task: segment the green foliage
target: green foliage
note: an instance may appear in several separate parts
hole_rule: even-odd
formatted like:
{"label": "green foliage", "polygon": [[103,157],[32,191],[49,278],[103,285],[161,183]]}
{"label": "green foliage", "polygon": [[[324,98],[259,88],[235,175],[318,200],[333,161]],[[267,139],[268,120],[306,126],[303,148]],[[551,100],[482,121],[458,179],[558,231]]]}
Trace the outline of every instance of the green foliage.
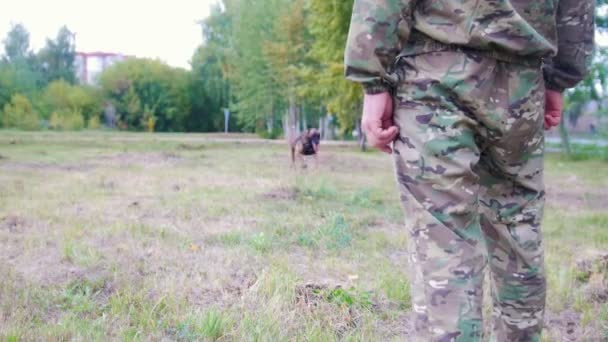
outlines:
{"label": "green foliage", "polygon": [[350,23],[353,0],[340,1],[310,0],[310,15],[308,23],[314,39],[310,53],[311,57],[318,63],[315,67],[305,68],[305,74],[308,80],[307,85],[301,90],[306,94],[323,99],[328,111],[337,115],[343,132],[350,131],[354,128],[355,123],[360,117],[361,110],[362,92],[359,86],[346,80],[344,76],[343,54]]}
{"label": "green foliage", "polygon": [[370,298],[370,293],[368,292],[357,291],[355,288],[345,289],[339,287],[327,291],[326,296],[328,302],[341,306],[352,307],[354,306],[362,308],[372,308],[372,302]]}
{"label": "green foliage", "polygon": [[234,95],[237,101],[234,107],[239,121],[246,129],[251,130],[264,126],[267,121],[273,123],[280,120],[282,110],[285,106],[285,101],[279,93],[279,86],[272,74],[272,69],[262,48],[264,42],[272,40],[274,23],[284,0],[252,1],[241,1],[232,8],[233,12],[228,12],[233,18],[234,26],[232,32],[233,45],[235,49],[234,57],[231,61],[234,71],[230,76],[233,87]]}
{"label": "green foliage", "polygon": [[[218,51],[205,46],[197,49],[192,59],[192,71],[190,87],[192,104],[190,116],[185,124],[188,131],[219,131],[224,129],[224,118],[223,109],[229,107],[229,99],[230,85],[223,71],[224,63],[221,56],[217,56]],[[232,120],[231,130],[237,130],[236,120]]]}
{"label": "green foliage", "polygon": [[[232,27],[233,15],[216,4],[211,10],[211,14],[208,18],[201,22],[204,44],[197,49],[192,60],[192,80],[191,84],[192,100],[192,112],[188,124],[188,129],[204,131],[215,131],[224,129],[224,109],[232,107],[232,88],[229,79],[234,75],[234,68],[231,62],[234,57],[235,50],[233,46]],[[232,131],[240,128],[235,120],[230,120],[230,130]]]}
{"label": "green foliage", "polygon": [[85,126],[85,122],[83,117],[80,111],[67,109],[60,109],[52,113],[50,118],[49,123],[50,128],[57,130],[69,131],[72,130],[82,130]]}
{"label": "green foliage", "polygon": [[40,71],[40,65],[36,57],[29,48],[29,32],[20,24],[16,24],[11,30],[4,41],[5,52],[0,63],[0,108],[10,101],[12,96],[19,93],[31,98],[35,95],[38,90],[44,85]]}
{"label": "green foliage", "polygon": [[[208,19],[203,22],[203,33],[205,40],[203,50],[208,62],[206,74],[218,76],[217,68],[222,70],[222,81],[228,83],[218,89],[231,89],[230,107],[236,114],[240,124],[247,130],[253,130],[265,137],[275,137],[281,130],[291,136],[294,128],[315,125],[319,117],[329,112],[337,116],[344,132],[352,130],[360,115],[361,92],[359,87],[345,80],[343,74],[343,51],[349,26],[353,1],[297,0],[273,0],[255,1],[234,0],[223,2],[223,6],[216,8]],[[202,70],[198,73],[202,75],[206,72]]]}
{"label": "green foliage", "polygon": [[184,130],[190,109],[189,76],[185,70],[171,67],[157,60],[143,59],[134,58],[114,65],[102,73],[100,77],[100,82],[104,95],[111,100],[116,108],[119,119],[120,126],[127,129],[135,130],[180,131]]}
{"label": "green foliage", "polygon": [[49,82],[61,79],[73,84],[76,79],[74,71],[75,53],[74,33],[69,30],[66,26],[62,26],[54,40],[47,39],[46,45],[38,54],[38,59],[41,64],[45,82]]}
{"label": "green foliage", "polygon": [[79,114],[85,122],[96,116],[99,121],[99,116],[102,111],[102,100],[98,90],[94,88],[86,86],[79,86],[71,85],[67,82],[63,80],[58,80],[50,83],[43,92],[42,97],[43,116],[49,118],[54,112],[65,113],[70,112]]}
{"label": "green foliage", "polygon": [[13,25],[6,38],[3,42],[4,44],[4,54],[3,61],[7,63],[15,63],[23,61],[27,59],[31,56],[30,45],[30,35],[26,28],[22,24],[18,23],[19,24]]}
{"label": "green foliage", "polygon": [[101,127],[101,123],[99,117],[100,116],[94,116],[90,118],[87,123],[87,128],[95,130],[100,128]]}
{"label": "green foliage", "polygon": [[270,237],[263,232],[260,232],[260,233],[253,235],[249,241],[250,246],[256,250],[257,251],[263,253],[270,251],[270,250],[272,246],[272,241]]}
{"label": "green foliage", "polygon": [[4,105],[4,106],[1,118],[2,127],[12,128],[16,128],[24,130],[36,130],[40,128],[40,124],[38,115],[34,110],[29,100],[24,96],[20,94],[16,94],[12,96],[10,103]]}

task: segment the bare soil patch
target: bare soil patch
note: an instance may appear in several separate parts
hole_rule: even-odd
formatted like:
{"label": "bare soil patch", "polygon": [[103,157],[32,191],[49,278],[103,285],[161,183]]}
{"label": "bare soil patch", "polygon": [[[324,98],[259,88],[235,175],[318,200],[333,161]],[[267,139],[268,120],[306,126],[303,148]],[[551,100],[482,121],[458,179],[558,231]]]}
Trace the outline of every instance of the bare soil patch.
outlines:
{"label": "bare soil patch", "polygon": [[594,188],[580,184],[574,183],[570,183],[568,186],[564,186],[555,182],[548,182],[546,187],[547,199],[547,203],[560,208],[577,209],[604,210],[608,210],[608,197],[603,189]]}
{"label": "bare soil patch", "polygon": [[279,187],[262,195],[263,198],[273,200],[296,200],[299,194],[299,190],[294,187]]}

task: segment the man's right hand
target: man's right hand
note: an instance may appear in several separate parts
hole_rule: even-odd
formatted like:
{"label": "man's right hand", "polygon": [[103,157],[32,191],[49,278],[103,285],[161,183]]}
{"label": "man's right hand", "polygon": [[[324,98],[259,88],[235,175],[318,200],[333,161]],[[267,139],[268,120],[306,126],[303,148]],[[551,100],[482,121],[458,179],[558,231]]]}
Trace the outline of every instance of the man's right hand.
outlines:
{"label": "man's right hand", "polygon": [[399,128],[393,124],[393,99],[389,92],[371,95],[365,93],[364,101],[362,123],[362,128],[366,135],[370,145],[384,152],[391,154],[392,150],[390,144],[399,135]]}

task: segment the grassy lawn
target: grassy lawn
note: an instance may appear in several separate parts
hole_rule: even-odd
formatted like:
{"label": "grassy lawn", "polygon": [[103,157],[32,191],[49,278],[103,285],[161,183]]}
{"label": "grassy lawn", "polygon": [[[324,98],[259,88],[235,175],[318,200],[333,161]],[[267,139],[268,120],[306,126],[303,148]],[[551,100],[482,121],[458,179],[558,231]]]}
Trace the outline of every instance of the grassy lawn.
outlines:
{"label": "grassy lawn", "polygon": [[[0,341],[39,340],[90,340],[351,341],[402,341],[408,339],[410,302],[406,250],[407,235],[402,226],[403,219],[389,157],[376,153],[362,153],[349,145],[323,148],[320,169],[291,170],[286,145],[260,142],[249,136],[239,136],[246,141],[224,140],[221,135],[155,135],[107,133],[23,133],[0,131]],[[548,201],[544,229],[549,286],[546,341],[608,339],[608,198],[608,163],[597,161],[570,162],[553,155],[546,159]]]}

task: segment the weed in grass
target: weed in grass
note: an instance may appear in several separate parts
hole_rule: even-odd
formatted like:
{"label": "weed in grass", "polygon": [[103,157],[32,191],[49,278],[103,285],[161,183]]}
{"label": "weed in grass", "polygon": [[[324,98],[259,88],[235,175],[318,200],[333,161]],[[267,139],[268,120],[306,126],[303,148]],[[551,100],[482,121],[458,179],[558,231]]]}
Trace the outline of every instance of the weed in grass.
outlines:
{"label": "weed in grass", "polygon": [[368,188],[364,188],[353,193],[349,204],[365,208],[369,208],[373,206],[378,206],[384,203],[383,199],[378,196],[373,190]]}
{"label": "weed in grass", "polygon": [[229,323],[224,313],[216,309],[212,309],[202,314],[198,313],[191,316],[185,321],[177,325],[175,335],[179,340],[194,341],[198,341],[207,339],[214,341],[220,339],[228,328]]}
{"label": "weed in grass", "polygon": [[101,258],[101,254],[91,247],[83,245],[75,240],[69,240],[64,243],[63,252],[64,258],[71,263],[87,267],[91,266],[97,263]]}
{"label": "weed in grass", "polygon": [[221,337],[223,333],[223,325],[224,323],[223,318],[220,312],[213,310],[206,313],[202,320],[200,324],[200,331],[202,336],[210,338],[215,340]]}
{"label": "weed in grass", "polygon": [[263,232],[259,232],[261,233],[254,234],[249,240],[249,245],[255,250],[261,253],[266,253],[270,251],[272,247],[272,241],[270,237],[266,234]]}
{"label": "weed in grass", "polygon": [[326,247],[329,249],[340,249],[345,248],[350,246],[353,239],[352,232],[349,225],[346,222],[344,216],[340,215],[336,215],[334,218],[332,223],[322,228],[320,232],[322,236],[326,239]]}
{"label": "weed in grass", "polygon": [[294,274],[289,271],[284,265],[276,265],[262,272],[255,284],[251,287],[252,295],[260,296],[267,299],[279,299],[284,303],[292,303],[295,298],[296,278]]}
{"label": "weed in grass", "polygon": [[355,306],[368,309],[372,307],[372,302],[370,298],[370,293],[368,292],[357,291],[354,287],[347,290],[339,287],[330,290],[326,293],[326,297],[329,302],[338,305],[350,307]]}
{"label": "weed in grass", "polygon": [[298,235],[295,243],[303,247],[316,248],[324,247],[329,250],[340,250],[351,246],[353,239],[353,233],[351,228],[342,214],[335,214],[330,222],[311,232],[306,231],[299,234]]}
{"label": "weed in grass", "polygon": [[95,298],[103,289],[104,283],[102,280],[95,283],[85,279],[79,279],[70,283],[63,291],[61,297],[61,305],[62,309],[68,311],[76,313],[88,313],[98,309],[98,303],[95,302]]}
{"label": "weed in grass", "polygon": [[124,331],[125,338],[132,340],[137,338],[146,332],[156,331],[164,327],[166,324],[165,318],[171,317],[171,311],[175,306],[171,299],[166,295],[156,299],[148,297],[142,290],[136,292],[134,288],[128,290],[115,293],[109,300],[109,314],[117,317],[121,317],[126,320],[126,324],[129,328]]}
{"label": "weed in grass", "polygon": [[318,239],[316,235],[308,232],[301,232],[297,237],[297,244],[302,247],[313,248],[318,246]]}
{"label": "weed in grass", "polygon": [[208,243],[213,244],[219,244],[228,247],[232,247],[237,246],[242,244],[245,239],[244,238],[242,233],[237,231],[222,233],[210,236],[207,240]]}
{"label": "weed in grass", "polygon": [[16,335],[11,335],[13,334],[6,336],[6,341],[9,342],[19,342],[20,340],[18,336]]}
{"label": "weed in grass", "polygon": [[380,287],[384,292],[387,298],[392,302],[398,305],[399,309],[406,310],[411,308],[411,295],[410,282],[405,276],[398,273],[388,273],[383,276],[380,283]]}
{"label": "weed in grass", "polygon": [[318,180],[314,181],[308,179],[302,178],[297,179],[297,184],[296,188],[300,198],[311,200],[328,200],[335,199],[338,194],[334,186],[330,185],[326,179],[322,178]]}

